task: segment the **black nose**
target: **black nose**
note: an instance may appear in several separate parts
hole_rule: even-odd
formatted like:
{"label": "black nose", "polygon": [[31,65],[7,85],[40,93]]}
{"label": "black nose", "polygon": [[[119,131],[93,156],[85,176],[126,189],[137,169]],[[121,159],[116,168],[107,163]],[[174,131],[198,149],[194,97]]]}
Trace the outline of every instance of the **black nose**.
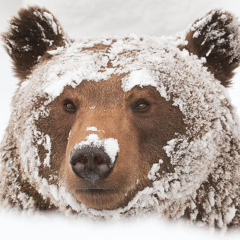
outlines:
{"label": "black nose", "polygon": [[112,171],[114,167],[114,164],[112,163],[110,158],[103,148],[89,147],[85,147],[80,149],[76,149],[72,151],[70,161],[72,168],[73,171],[78,177],[88,181],[95,182],[96,180],[103,179],[109,176],[109,175]]}

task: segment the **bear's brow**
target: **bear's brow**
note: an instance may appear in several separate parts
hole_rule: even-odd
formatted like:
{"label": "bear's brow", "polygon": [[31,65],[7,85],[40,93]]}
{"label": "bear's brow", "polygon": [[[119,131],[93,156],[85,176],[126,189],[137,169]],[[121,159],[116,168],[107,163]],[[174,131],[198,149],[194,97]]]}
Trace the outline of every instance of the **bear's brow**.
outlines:
{"label": "bear's brow", "polygon": [[121,86],[121,79],[118,77],[113,77],[109,80],[97,82],[93,81],[84,81],[76,88],[77,94],[78,96],[83,98],[87,100],[90,103],[97,103],[98,105],[121,104],[122,104],[125,98],[125,94]]}

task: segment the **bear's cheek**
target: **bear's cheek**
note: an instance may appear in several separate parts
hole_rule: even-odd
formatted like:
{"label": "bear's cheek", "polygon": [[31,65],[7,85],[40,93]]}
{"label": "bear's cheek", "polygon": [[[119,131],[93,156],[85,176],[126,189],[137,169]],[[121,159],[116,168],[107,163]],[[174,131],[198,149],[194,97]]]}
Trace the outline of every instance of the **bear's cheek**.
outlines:
{"label": "bear's cheek", "polygon": [[[56,182],[50,182],[53,184],[57,184],[57,180],[60,175],[60,170],[63,163],[65,159],[67,145],[68,143],[68,138],[74,119],[70,117],[66,117],[66,114],[59,108],[58,103],[54,102],[48,106],[46,110],[49,112],[48,116],[38,119],[35,124],[38,131],[49,136],[50,140],[51,148],[51,158],[49,167],[44,167],[39,169],[39,172],[42,177],[48,179],[50,175],[55,177],[50,179],[56,179]],[[46,156],[46,150],[40,145],[38,147],[39,157],[43,163]]]}
{"label": "bear's cheek", "polygon": [[158,104],[154,106],[150,114],[146,118],[134,118],[133,120],[136,127],[138,136],[137,135],[139,150],[139,154],[141,162],[146,164],[139,165],[142,172],[142,176],[148,176],[148,174],[151,169],[153,164],[158,163],[160,159],[162,163],[159,172],[160,176],[163,177],[168,173],[174,172],[174,167],[171,163],[170,159],[165,152],[164,148],[170,140],[174,139],[178,135],[185,135],[187,127],[184,122],[184,117],[183,113],[178,109],[180,108],[173,106],[173,101],[167,101],[163,98],[159,98]]}

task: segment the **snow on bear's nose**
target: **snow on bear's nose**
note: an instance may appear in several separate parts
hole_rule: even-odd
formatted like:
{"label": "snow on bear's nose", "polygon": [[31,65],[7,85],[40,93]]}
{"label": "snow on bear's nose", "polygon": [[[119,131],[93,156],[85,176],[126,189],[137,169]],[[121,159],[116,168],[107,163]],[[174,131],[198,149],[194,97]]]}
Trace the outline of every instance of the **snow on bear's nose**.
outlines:
{"label": "snow on bear's nose", "polygon": [[70,163],[72,167],[73,172],[80,178],[93,183],[99,179],[103,179],[109,176],[112,171],[114,167],[118,157],[119,147],[117,140],[112,138],[109,138],[102,140],[95,134],[90,134],[86,140],[79,143],[75,146],[73,151],[71,152]]}

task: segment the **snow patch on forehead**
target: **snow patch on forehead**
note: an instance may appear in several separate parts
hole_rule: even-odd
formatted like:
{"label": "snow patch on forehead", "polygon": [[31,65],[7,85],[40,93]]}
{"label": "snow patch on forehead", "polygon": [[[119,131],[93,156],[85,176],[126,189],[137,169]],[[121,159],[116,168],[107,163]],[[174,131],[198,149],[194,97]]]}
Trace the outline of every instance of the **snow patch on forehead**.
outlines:
{"label": "snow patch on forehead", "polygon": [[75,145],[74,149],[81,149],[85,147],[90,147],[88,146],[99,148],[103,147],[104,151],[106,152],[109,157],[111,161],[111,163],[110,167],[113,166],[114,163],[116,159],[116,157],[119,152],[119,145],[117,140],[113,138],[100,139],[97,134],[91,134],[87,137],[86,141],[83,141]]}
{"label": "snow patch on forehead", "polygon": [[132,71],[129,76],[125,77],[122,81],[122,87],[125,92],[129,91],[136,86],[144,87],[145,86],[150,86],[157,87],[157,83],[156,80],[145,67],[143,69]]}
{"label": "snow patch on forehead", "polygon": [[[101,66],[94,63],[96,56],[88,56],[86,55],[84,59],[79,59],[77,56],[73,59],[66,60],[71,65],[64,66],[65,60],[61,63],[57,65],[52,67],[52,72],[49,72],[47,77],[48,81],[43,85],[43,92],[47,94],[53,99],[59,96],[63,91],[66,86],[70,86],[74,88],[81,84],[83,80],[91,81],[95,81],[97,82],[103,80],[108,80],[113,72],[113,69],[108,69],[103,73],[99,72],[101,67]],[[101,63],[105,66],[107,63],[103,58]],[[81,66],[78,65],[81,63]]]}

